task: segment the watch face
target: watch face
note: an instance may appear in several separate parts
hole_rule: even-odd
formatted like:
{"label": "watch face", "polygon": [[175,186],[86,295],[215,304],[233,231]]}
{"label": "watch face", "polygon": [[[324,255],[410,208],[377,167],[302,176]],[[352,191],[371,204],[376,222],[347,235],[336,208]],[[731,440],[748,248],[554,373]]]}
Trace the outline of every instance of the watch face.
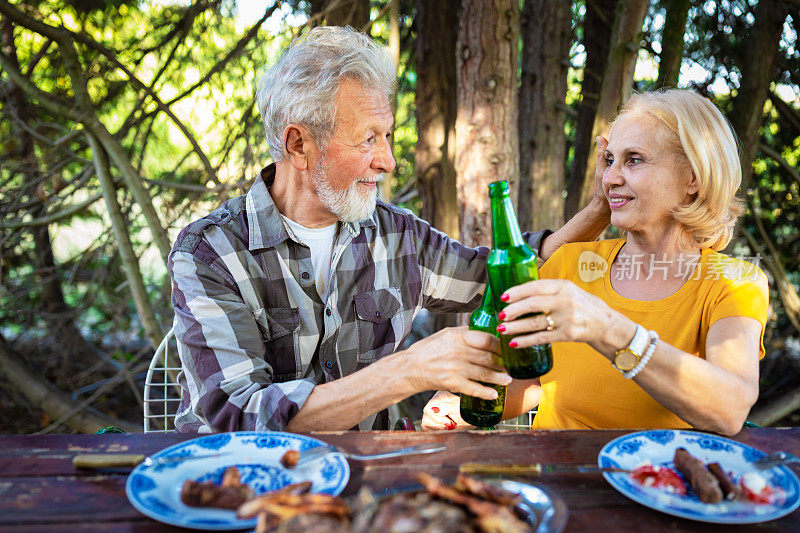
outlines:
{"label": "watch face", "polygon": [[631,351],[627,350],[623,350],[618,352],[615,358],[614,364],[620,371],[627,372],[633,369],[637,365],[639,361],[639,357]]}

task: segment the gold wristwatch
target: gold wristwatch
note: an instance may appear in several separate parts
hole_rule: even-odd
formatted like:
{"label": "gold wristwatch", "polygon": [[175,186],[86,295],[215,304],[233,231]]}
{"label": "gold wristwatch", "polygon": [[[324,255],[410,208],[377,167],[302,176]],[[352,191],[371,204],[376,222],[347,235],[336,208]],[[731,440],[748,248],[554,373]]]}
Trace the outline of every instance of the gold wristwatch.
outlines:
{"label": "gold wristwatch", "polygon": [[623,372],[628,372],[636,367],[643,356],[646,349],[649,343],[649,335],[646,329],[637,323],[636,333],[628,346],[616,351],[615,354],[613,364],[617,369]]}

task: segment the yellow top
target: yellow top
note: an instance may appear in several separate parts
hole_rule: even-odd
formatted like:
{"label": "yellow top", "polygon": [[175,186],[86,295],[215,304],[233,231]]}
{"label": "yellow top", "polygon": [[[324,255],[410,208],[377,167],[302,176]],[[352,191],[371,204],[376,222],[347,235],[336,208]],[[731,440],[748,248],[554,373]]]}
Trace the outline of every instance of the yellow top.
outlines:
{"label": "yellow top", "polygon": [[[730,257],[708,249],[703,250],[699,261],[680,266],[693,274],[676,293],[657,301],[640,301],[621,296],[612,289],[609,269],[625,241],[619,239],[562,245],[540,269],[540,278],[557,278],[569,280],[584,290],[599,297],[611,307],[647,329],[657,331],[661,340],[681,350],[705,358],[706,336],[712,324],[721,318],[737,316],[754,318],[762,324],[761,342],[759,358],[764,356],[763,333],[767,317],[768,291],[766,278],[760,268],[748,262]],[[532,425],[533,429],[649,428],[685,428],[690,426],[655,400],[632,380],[626,380],[608,360],[585,343],[553,343],[554,369],[541,378],[543,390],[538,412]],[[656,259],[651,274],[656,279],[663,274]]]}

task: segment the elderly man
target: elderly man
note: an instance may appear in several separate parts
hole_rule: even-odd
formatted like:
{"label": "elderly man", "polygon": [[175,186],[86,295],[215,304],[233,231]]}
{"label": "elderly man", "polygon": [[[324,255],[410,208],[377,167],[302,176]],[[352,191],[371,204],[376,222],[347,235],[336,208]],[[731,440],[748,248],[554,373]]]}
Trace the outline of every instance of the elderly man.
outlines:
{"label": "elderly man", "polygon": [[[406,210],[376,200],[376,183],[395,166],[389,141],[393,120],[389,102],[395,83],[395,68],[387,53],[365,36],[349,28],[322,27],[312,30],[305,40],[294,42],[259,82],[257,98],[274,164],[265,168],[246,195],[228,201],[211,214],[182,230],[169,257],[183,394],[176,421],[178,431],[201,433],[238,430],[288,430],[387,429],[387,407],[417,392],[443,389],[489,399],[497,392],[478,383],[507,384],[512,379],[493,363],[492,352],[500,348],[492,336],[459,328],[446,329],[403,350],[396,351],[409,332],[414,314],[423,307],[436,312],[467,312],[477,307],[484,284],[487,249],[463,247]],[[594,239],[608,223],[608,213],[602,206],[590,207],[545,241],[542,256],[547,256],[565,241]],[[525,236],[538,249],[545,232]]]}

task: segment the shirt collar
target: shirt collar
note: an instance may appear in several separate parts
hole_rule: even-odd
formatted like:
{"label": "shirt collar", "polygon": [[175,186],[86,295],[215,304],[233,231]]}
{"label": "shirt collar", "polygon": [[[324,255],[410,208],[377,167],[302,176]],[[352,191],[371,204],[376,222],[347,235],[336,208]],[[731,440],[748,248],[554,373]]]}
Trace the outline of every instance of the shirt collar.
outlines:
{"label": "shirt collar", "polygon": [[[276,172],[276,164],[272,163],[261,171],[246,196],[246,210],[248,219],[249,239],[248,247],[251,251],[275,246],[287,239],[291,238],[285,226],[280,213],[269,192],[269,187],[274,183]],[[362,227],[376,227],[374,211],[373,216],[358,222],[347,222],[342,224],[355,238],[360,232]]]}

